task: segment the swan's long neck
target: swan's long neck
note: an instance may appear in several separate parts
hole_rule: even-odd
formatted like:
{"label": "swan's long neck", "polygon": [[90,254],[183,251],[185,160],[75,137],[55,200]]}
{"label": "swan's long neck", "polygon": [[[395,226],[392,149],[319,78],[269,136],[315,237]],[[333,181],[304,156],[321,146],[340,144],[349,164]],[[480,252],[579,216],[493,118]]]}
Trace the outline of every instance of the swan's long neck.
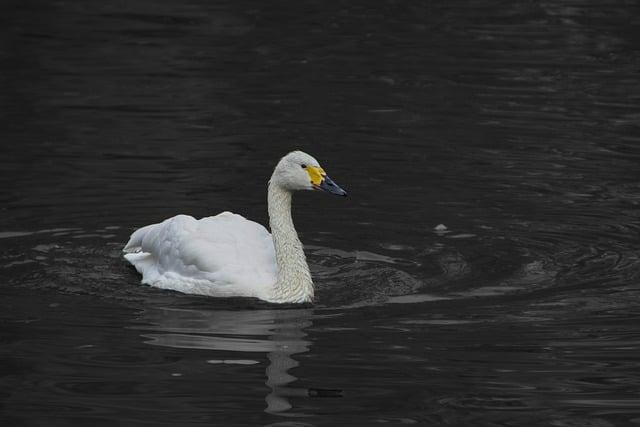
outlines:
{"label": "swan's long neck", "polygon": [[268,210],[278,269],[277,278],[273,298],[273,302],[290,302],[294,303],[309,302],[314,298],[314,288],[309,269],[303,249],[294,226],[291,214],[291,207],[292,193],[271,182],[268,189]]}

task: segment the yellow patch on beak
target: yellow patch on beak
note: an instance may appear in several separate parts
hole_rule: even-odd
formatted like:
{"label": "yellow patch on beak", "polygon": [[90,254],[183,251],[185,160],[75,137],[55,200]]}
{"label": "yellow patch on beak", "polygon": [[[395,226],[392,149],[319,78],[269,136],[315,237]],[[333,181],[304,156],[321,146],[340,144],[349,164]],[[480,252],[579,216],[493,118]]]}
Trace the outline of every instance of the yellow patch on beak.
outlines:
{"label": "yellow patch on beak", "polygon": [[320,185],[326,175],[325,171],[320,167],[310,166],[306,166],[306,170],[310,177],[311,183],[315,185]]}

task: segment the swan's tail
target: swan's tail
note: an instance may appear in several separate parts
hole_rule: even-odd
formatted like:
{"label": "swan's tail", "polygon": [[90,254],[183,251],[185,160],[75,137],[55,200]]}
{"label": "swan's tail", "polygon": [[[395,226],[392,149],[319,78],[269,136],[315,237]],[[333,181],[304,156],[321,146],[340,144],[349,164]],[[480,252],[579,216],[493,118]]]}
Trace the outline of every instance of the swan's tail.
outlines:
{"label": "swan's tail", "polygon": [[134,266],[138,272],[142,274],[143,278],[142,283],[151,283],[153,277],[157,276],[157,270],[155,267],[155,261],[151,253],[148,253],[143,250],[143,242],[146,236],[157,224],[153,224],[141,228],[135,231],[131,236],[128,242],[123,249],[124,254],[124,258]]}
{"label": "swan's tail", "polygon": [[123,252],[128,253],[126,254],[141,252],[143,240],[147,233],[158,224],[153,224],[141,228],[135,231],[131,236],[128,242],[123,249]]}

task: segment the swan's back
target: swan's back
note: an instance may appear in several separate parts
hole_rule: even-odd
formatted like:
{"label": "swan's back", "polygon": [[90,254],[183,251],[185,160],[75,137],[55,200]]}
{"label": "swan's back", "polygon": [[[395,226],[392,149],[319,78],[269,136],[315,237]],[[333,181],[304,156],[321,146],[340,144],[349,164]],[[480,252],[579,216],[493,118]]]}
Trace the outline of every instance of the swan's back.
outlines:
{"label": "swan's back", "polygon": [[274,247],[271,235],[263,226],[239,215],[228,212],[224,212],[216,216],[203,218],[199,220],[187,215],[178,215],[162,222],[144,227],[134,232],[124,249],[126,259],[133,264],[142,275],[142,282],[157,287],[191,293],[213,296],[251,296],[265,299],[271,293],[276,280],[277,270]]}

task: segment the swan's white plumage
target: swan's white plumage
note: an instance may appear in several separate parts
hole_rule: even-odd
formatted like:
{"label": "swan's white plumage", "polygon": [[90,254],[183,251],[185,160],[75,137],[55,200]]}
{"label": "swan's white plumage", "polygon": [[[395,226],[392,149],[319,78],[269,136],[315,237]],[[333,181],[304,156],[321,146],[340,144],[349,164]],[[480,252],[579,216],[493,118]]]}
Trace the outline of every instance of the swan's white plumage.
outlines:
{"label": "swan's white plumage", "polygon": [[299,239],[291,217],[292,192],[302,190],[323,190],[336,195],[347,195],[326,174],[314,157],[299,151],[294,151],[283,157],[276,166],[269,182],[267,194],[268,210],[272,235],[261,225],[229,212],[198,220],[186,215],[178,215],[162,222],[144,227],[134,232],[124,249],[125,257],[142,275],[142,282],[156,287],[188,293],[220,297],[239,296],[255,297],[272,302],[285,303],[299,303],[313,301],[314,287],[302,245]]}
{"label": "swan's white plumage", "polygon": [[277,267],[272,236],[262,225],[230,212],[224,212],[218,215],[197,220],[191,216],[179,215],[168,219],[160,223],[147,226],[134,232],[124,249],[126,258],[142,275],[142,282],[156,287],[188,293],[220,297],[231,296],[246,296],[270,300],[277,277]]}

